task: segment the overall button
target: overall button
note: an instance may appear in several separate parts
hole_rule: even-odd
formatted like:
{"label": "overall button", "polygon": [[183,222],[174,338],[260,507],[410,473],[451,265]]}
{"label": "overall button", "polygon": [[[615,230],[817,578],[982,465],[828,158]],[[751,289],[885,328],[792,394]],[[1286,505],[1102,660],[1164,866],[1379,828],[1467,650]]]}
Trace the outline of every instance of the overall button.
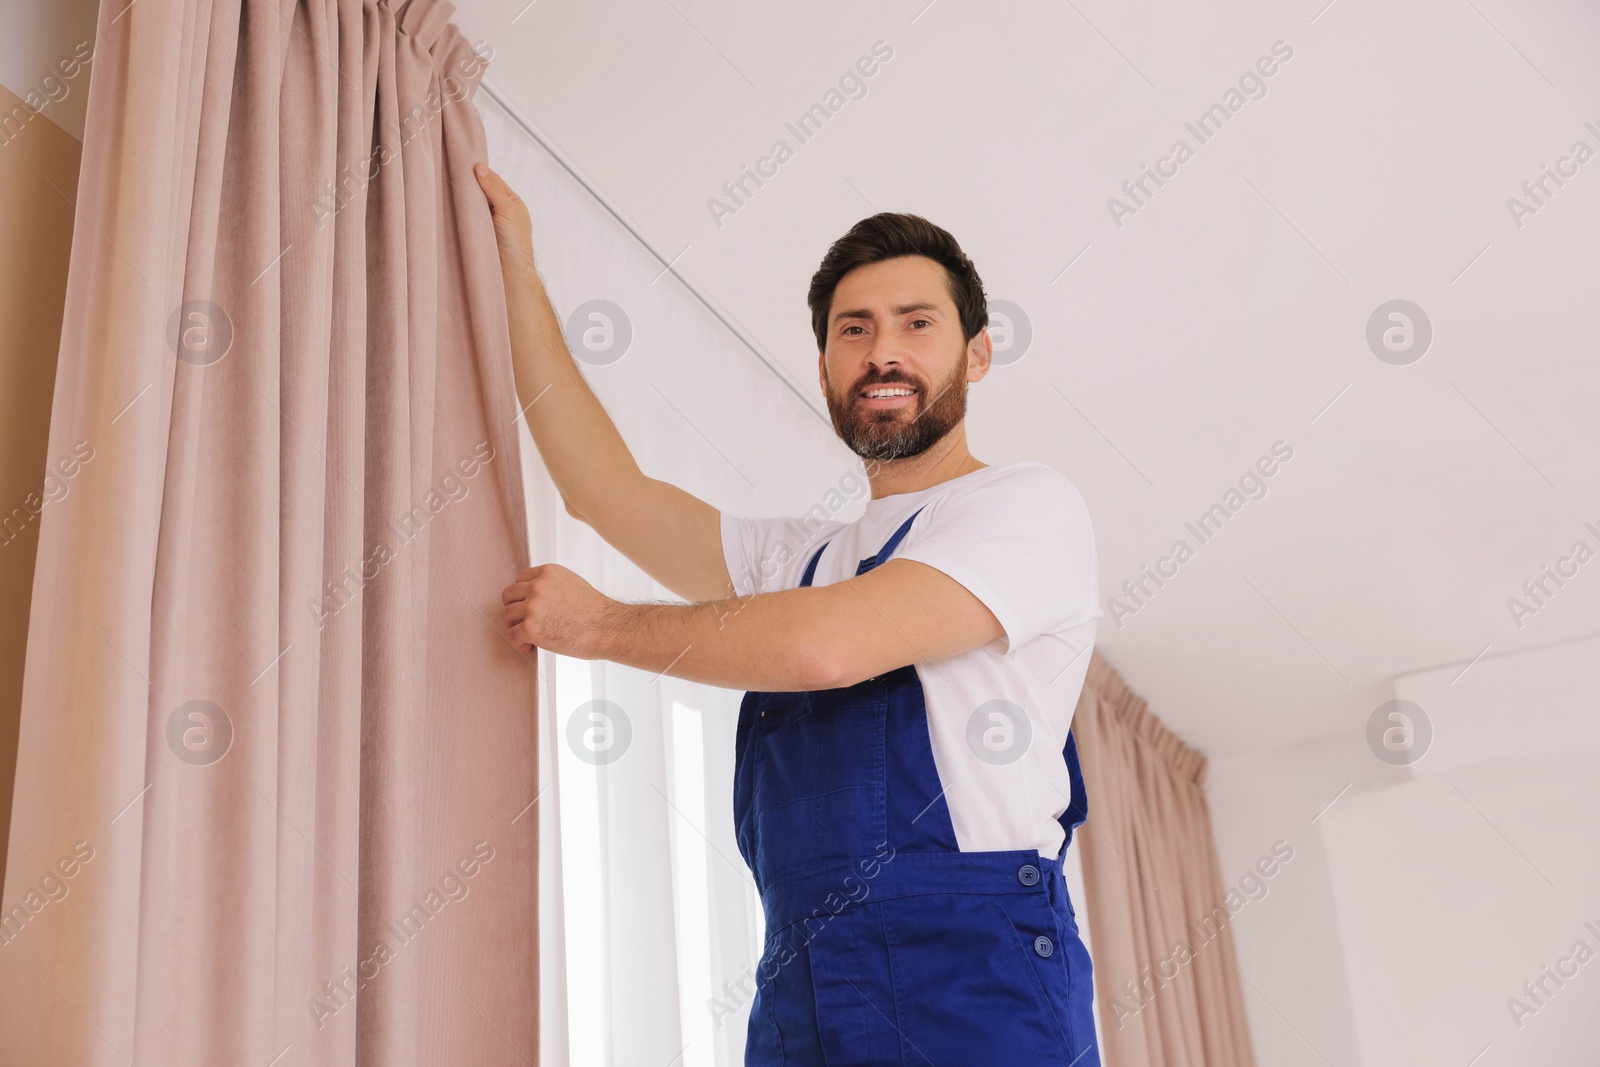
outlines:
{"label": "overall button", "polygon": [[1033,946],[1036,953],[1041,957],[1049,957],[1053,951],[1053,942],[1046,936],[1041,935],[1035,939]]}
{"label": "overall button", "polygon": [[1017,875],[1020,882],[1026,886],[1031,886],[1038,883],[1040,876],[1038,868],[1030,864],[1026,864],[1019,868]]}

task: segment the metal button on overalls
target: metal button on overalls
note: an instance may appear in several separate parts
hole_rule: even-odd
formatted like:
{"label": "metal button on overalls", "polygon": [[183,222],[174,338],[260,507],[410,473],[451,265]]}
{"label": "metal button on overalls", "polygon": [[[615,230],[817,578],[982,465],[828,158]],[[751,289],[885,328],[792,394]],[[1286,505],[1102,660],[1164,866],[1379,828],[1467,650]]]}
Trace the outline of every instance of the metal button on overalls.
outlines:
{"label": "metal button on overalls", "polygon": [[[747,1033],[746,1067],[863,1067],[886,1064],[984,1065],[1026,1062],[1031,1067],[1097,1067],[1090,959],[1080,939],[1060,866],[1074,829],[1087,814],[1075,741],[1069,731],[1063,755],[1071,782],[1072,800],[1059,818],[1066,837],[1056,857],[1041,856],[1036,848],[962,853],[957,844],[931,747],[923,689],[913,664],[849,687],[811,692],[749,692],[743,698],[737,731],[733,802],[738,844],[760,891],[767,931]],[[857,564],[859,576],[890,557],[917,517],[913,512],[875,555]],[[826,543],[808,561],[800,586],[810,587]]]}

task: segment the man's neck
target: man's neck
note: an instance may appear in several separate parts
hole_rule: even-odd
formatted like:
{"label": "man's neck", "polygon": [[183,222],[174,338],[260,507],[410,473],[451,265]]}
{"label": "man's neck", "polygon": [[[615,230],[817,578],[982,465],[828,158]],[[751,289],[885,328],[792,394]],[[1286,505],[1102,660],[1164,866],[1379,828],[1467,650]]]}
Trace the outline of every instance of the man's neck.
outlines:
{"label": "man's neck", "polygon": [[916,492],[988,466],[976,459],[967,449],[963,425],[959,425],[943,439],[920,455],[889,461],[867,461],[872,500],[892,495]]}

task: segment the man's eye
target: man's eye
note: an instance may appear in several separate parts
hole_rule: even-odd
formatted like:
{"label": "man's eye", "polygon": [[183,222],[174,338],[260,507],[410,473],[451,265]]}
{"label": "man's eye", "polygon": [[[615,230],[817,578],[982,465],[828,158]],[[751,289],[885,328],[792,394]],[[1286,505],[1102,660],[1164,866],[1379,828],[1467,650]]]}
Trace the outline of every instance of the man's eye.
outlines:
{"label": "man's eye", "polygon": [[931,321],[924,319],[918,319],[913,321],[912,325],[919,323],[931,325]]}
{"label": "man's eye", "polygon": [[846,327],[840,332],[847,334],[853,330],[859,330],[862,328],[858,325],[851,325]]}

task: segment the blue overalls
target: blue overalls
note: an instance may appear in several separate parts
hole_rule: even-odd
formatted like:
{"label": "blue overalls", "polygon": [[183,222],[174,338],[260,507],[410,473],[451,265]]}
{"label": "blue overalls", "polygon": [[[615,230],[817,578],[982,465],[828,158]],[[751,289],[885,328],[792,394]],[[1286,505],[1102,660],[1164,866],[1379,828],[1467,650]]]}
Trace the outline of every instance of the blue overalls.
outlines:
{"label": "blue overalls", "polygon": [[[736,737],[734,808],[738,844],[759,889],[768,930],[748,1026],[746,1066],[935,1065],[939,1067],[1098,1067],[1090,958],[1082,943],[1060,865],[1075,827],[1084,821],[1087,805],[1074,737],[1069,733],[1063,755],[1069,768],[1072,796],[1059,820],[1067,834],[1058,856],[1046,859],[1036,849],[960,852],[931,748],[923,691],[913,664],[854,685],[812,692],[748,692],[742,701]],[[888,559],[912,525],[914,512],[875,555],[858,563],[857,576]],[[809,587],[826,542],[809,560],[800,587]]]}

